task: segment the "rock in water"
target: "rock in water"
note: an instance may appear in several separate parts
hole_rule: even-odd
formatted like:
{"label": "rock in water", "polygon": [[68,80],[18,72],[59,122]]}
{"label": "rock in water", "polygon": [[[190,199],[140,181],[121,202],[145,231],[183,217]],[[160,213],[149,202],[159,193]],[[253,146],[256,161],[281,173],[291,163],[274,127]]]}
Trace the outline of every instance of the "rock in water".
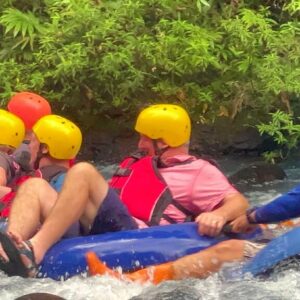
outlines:
{"label": "rock in water", "polygon": [[286,173],[284,171],[280,166],[268,163],[260,162],[261,163],[256,163],[241,169],[229,177],[230,181],[235,184],[237,184],[241,182],[246,182],[250,183],[259,184],[276,180],[281,180],[285,178],[286,177]]}
{"label": "rock in water", "polygon": [[66,300],[66,299],[56,295],[47,293],[31,293],[19,297],[14,300]]}

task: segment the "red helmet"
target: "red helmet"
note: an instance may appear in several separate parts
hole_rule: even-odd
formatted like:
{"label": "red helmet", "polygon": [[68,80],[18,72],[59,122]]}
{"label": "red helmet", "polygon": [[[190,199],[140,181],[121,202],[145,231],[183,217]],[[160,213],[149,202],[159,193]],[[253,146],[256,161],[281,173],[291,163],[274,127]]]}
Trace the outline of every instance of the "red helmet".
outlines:
{"label": "red helmet", "polygon": [[21,92],[16,94],[12,97],[8,103],[8,110],[12,113],[20,117],[23,121],[25,125],[26,129],[32,129],[33,125],[43,116],[51,114],[51,108],[49,102],[44,98],[34,93],[26,92]]}

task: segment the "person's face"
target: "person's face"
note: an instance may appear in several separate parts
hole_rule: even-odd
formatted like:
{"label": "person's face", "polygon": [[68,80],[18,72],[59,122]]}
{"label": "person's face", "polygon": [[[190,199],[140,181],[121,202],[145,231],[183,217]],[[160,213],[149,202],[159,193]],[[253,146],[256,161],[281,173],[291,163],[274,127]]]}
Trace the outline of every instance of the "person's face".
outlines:
{"label": "person's face", "polygon": [[[138,149],[144,152],[148,155],[152,156],[156,155],[153,140],[146,136],[142,134],[140,134],[140,138],[138,144]],[[159,149],[163,149],[169,146],[162,141],[160,140],[157,140],[156,144]]]}
{"label": "person's face", "polygon": [[34,135],[33,131],[29,138],[30,142],[28,146],[31,156],[30,162],[30,166],[32,166],[33,167],[35,162],[37,158],[38,152],[40,147],[40,143],[35,134]]}
{"label": "person's face", "polygon": [[153,156],[155,155],[155,151],[152,139],[146,136],[141,134],[140,137],[138,144],[138,149],[144,152],[148,155]]}

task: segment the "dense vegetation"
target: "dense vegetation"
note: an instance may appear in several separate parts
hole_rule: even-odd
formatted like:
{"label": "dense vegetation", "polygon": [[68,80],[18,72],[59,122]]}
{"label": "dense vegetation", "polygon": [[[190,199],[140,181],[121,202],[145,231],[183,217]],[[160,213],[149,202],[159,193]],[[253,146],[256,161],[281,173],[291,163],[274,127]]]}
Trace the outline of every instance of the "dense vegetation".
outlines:
{"label": "dense vegetation", "polygon": [[299,60],[300,56],[300,0],[246,0],[101,0],[0,0],[0,94],[3,107],[13,92],[25,90],[34,91],[43,95],[51,101],[56,109],[70,112],[81,123],[91,127],[98,116],[131,118],[142,105],[155,102],[178,102],[188,108],[196,122],[213,122],[219,115],[233,119],[242,114],[245,124],[258,124],[261,120],[266,121],[269,114],[279,109],[289,114],[299,112],[300,76]]}

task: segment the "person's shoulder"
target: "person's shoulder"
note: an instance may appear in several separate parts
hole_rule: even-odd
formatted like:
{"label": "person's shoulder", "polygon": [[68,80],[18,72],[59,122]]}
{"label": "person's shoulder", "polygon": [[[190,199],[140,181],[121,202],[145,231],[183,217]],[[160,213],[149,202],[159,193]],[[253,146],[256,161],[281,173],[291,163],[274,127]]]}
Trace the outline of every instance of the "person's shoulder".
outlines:
{"label": "person's shoulder", "polygon": [[219,175],[217,174],[224,176],[224,174],[222,170],[221,170],[219,166],[215,161],[202,158],[198,158],[197,161],[199,165],[199,168],[201,168],[201,171],[206,173],[208,174]]}

